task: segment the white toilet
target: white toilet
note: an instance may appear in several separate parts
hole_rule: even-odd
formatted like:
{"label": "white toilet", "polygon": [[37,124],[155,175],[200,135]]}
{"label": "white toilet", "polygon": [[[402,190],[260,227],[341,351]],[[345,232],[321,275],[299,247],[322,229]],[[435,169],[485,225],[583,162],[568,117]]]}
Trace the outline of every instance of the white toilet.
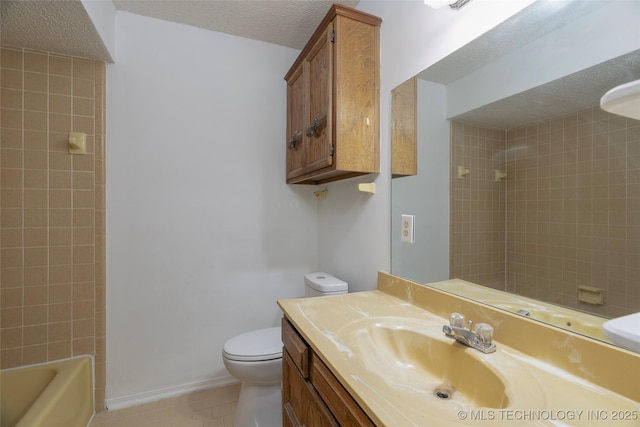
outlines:
{"label": "white toilet", "polygon": [[[273,427],[282,425],[281,381],[282,373],[282,352],[281,327],[272,327],[248,332],[231,338],[223,346],[223,362],[230,374],[242,382],[237,408],[234,420],[234,427]],[[320,272],[305,274],[305,296],[310,297],[343,294],[348,292],[348,287],[347,283],[328,274]]]}

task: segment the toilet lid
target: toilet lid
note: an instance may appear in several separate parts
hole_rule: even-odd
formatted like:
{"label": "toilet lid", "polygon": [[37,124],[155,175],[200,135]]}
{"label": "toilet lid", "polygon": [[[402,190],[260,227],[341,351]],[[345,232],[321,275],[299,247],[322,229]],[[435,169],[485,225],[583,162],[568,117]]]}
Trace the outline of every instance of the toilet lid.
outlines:
{"label": "toilet lid", "polygon": [[246,361],[253,361],[270,360],[282,357],[281,327],[274,327],[248,332],[234,337],[230,339],[225,343],[223,348],[224,356],[231,360]]}

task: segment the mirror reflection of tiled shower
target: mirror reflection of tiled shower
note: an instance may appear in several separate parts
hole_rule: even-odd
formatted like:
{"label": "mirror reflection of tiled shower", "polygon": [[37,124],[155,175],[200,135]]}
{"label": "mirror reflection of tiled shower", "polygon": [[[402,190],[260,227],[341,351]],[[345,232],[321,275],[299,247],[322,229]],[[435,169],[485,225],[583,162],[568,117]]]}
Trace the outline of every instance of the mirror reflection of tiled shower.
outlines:
{"label": "mirror reflection of tiled shower", "polygon": [[[462,179],[456,179],[452,171],[451,247],[451,276],[532,297],[608,316],[619,316],[640,310],[640,296],[628,291],[627,283],[640,282],[640,271],[636,262],[640,255],[640,122],[607,113],[596,107],[560,117],[507,130],[482,128],[476,125],[453,122],[451,128],[452,154],[452,170],[458,165],[464,165],[471,171]],[[578,286],[601,288],[605,293],[604,306],[578,302]],[[507,174],[502,180],[495,180],[495,169]]]}

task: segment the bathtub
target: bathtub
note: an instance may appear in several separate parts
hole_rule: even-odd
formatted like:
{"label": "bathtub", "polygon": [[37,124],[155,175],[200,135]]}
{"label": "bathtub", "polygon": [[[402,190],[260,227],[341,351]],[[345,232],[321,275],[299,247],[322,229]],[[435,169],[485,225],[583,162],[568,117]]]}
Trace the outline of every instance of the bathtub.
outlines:
{"label": "bathtub", "polygon": [[0,427],[35,427],[44,426],[85,427],[89,424],[94,412],[92,357],[86,356],[43,364],[11,369],[0,371],[0,404],[1,411]]}

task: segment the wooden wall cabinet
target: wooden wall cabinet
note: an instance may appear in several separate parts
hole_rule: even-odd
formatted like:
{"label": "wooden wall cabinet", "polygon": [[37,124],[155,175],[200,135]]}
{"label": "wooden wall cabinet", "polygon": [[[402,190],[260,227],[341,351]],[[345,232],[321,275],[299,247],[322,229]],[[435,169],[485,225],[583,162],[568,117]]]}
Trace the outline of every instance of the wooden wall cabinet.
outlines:
{"label": "wooden wall cabinet", "polygon": [[283,360],[283,382],[282,386],[283,420],[283,427],[297,427],[301,426],[312,427],[374,427],[373,423],[320,358],[298,333],[293,326],[287,319],[283,318],[282,322]]}
{"label": "wooden wall cabinet", "polygon": [[360,175],[379,172],[379,34],[380,18],[340,5],[333,5],[285,77],[287,84],[287,104],[286,177],[287,183],[308,184],[318,184]]}
{"label": "wooden wall cabinet", "polygon": [[392,134],[391,138],[392,154],[392,178],[417,175],[417,78],[413,77],[392,90]]}

